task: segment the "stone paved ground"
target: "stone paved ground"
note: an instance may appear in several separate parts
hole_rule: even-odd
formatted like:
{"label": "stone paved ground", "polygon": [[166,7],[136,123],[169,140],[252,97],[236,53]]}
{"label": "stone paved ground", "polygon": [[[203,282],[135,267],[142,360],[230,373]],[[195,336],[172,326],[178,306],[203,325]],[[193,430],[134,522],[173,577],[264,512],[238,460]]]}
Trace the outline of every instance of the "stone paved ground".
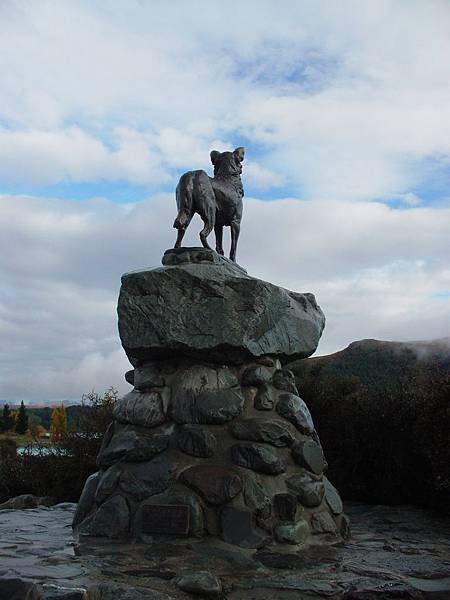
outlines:
{"label": "stone paved ground", "polygon": [[[205,541],[191,541],[187,545],[160,541],[150,546],[88,540],[80,543],[73,539],[70,525],[75,505],[65,504],[50,508],[0,511],[0,600],[25,597],[13,594],[14,580],[37,583],[44,592],[36,592],[34,598],[46,598],[74,600],[85,597],[95,600],[127,600],[148,599],[163,600],[193,597],[178,588],[176,584],[182,574],[209,571],[222,579],[223,599],[313,599],[327,598],[353,600],[369,600],[381,598],[450,599],[450,520],[432,513],[408,507],[389,507],[349,504],[345,507],[352,524],[352,539],[344,546],[310,548],[298,554],[243,550],[221,543],[215,546]],[[67,588],[81,590],[70,595]],[[82,590],[90,590],[87,597]]]}

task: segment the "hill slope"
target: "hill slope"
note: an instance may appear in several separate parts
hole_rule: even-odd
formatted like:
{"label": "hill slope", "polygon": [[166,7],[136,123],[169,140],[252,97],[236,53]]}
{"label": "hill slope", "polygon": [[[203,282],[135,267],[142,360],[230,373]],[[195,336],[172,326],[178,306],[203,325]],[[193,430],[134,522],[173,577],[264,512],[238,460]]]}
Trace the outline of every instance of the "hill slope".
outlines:
{"label": "hill slope", "polygon": [[294,371],[300,393],[310,408],[328,460],[330,477],[345,498],[386,504],[407,503],[446,509],[450,506],[450,338],[435,341],[406,343],[364,340],[350,344],[346,349],[331,355],[298,361],[290,364],[289,368]]}

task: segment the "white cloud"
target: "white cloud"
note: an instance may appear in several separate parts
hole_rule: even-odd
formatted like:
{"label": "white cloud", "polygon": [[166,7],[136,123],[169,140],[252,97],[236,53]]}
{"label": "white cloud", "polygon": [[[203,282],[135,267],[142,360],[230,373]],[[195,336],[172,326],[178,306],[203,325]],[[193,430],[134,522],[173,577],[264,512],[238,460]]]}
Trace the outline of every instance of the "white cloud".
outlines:
{"label": "white cloud", "polygon": [[[250,273],[296,290],[314,292],[329,318],[319,351],[332,351],[357,338],[413,339],[448,335],[449,301],[448,241],[450,237],[448,200],[438,198],[441,208],[427,207],[427,190],[436,196],[450,179],[450,13],[447,0],[358,2],[286,2],[283,8],[268,0],[207,4],[201,0],[162,2],[24,1],[6,0],[0,3],[0,185],[40,186],[63,182],[123,182],[173,191],[124,207],[103,199],[80,202],[13,196],[0,196],[0,330],[2,334],[0,398],[76,398],[93,387],[123,386],[124,356],[117,343],[115,308],[121,272],[158,264],[163,250],[173,244],[174,192],[177,176],[187,169],[204,168],[211,172],[209,150],[247,146],[244,166],[245,212],[238,256]],[[288,198],[262,203],[251,196],[279,187]],[[201,225],[196,218],[186,237],[186,244],[197,245]],[[380,200],[402,204],[401,211],[382,204]]]}
{"label": "white cloud", "polygon": [[[0,333],[3,342],[0,351],[0,398],[21,400],[76,398],[93,388],[100,390],[112,385],[126,390],[123,376],[128,364],[119,345],[116,318],[116,306],[121,273],[135,269],[158,266],[164,249],[173,246],[175,231],[170,227],[176,211],[173,193],[124,207],[104,200],[77,202],[6,196],[0,198]],[[238,259],[250,274],[297,291],[314,292],[328,319],[319,352],[337,351],[351,341],[367,337],[386,339],[426,339],[449,335],[450,299],[438,294],[450,289],[450,271],[448,267],[448,240],[450,236],[450,209],[417,207],[395,210],[379,203],[323,202],[306,202],[290,199],[268,202],[246,199]],[[198,245],[199,220],[195,218],[186,235],[186,245]],[[229,230],[225,234],[225,248],[229,247]]]}
{"label": "white cloud", "polygon": [[450,13],[446,0],[400,2],[385,0],[363,6],[356,0],[348,0],[335,5],[325,2],[286,2],[284,10],[270,1],[229,2],[212,6],[197,0],[143,3],[137,1],[104,3],[66,0],[18,3],[13,0],[2,2],[0,25],[0,67],[2,74],[0,121],[8,125],[3,156],[10,150],[8,170],[17,177],[19,164],[22,180],[54,182],[68,177],[76,181],[116,180],[119,176],[135,183],[162,183],[167,180],[166,170],[208,165],[208,153],[218,141],[231,145],[240,145],[244,136],[253,142],[248,157],[261,167],[249,167],[249,185],[258,182],[262,190],[279,177],[306,198],[370,199],[410,193],[430,176],[428,161],[438,161],[438,178],[450,164]]}
{"label": "white cloud", "polygon": [[164,182],[170,178],[161,165],[161,156],[155,152],[151,152],[145,135],[125,127],[114,130],[114,148],[110,149],[100,140],[86,133],[78,127],[71,127],[63,130],[53,131],[34,130],[16,131],[0,129],[0,178],[6,182],[16,182],[38,184],[49,184],[63,180],[83,182],[105,179],[115,181],[123,179],[135,183]]}

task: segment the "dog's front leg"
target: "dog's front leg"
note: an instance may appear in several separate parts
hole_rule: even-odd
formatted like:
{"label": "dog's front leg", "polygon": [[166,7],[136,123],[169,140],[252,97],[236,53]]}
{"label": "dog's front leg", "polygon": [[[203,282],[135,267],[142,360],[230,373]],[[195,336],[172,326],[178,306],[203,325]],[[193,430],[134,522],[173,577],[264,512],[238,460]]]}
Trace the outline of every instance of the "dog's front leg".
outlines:
{"label": "dog's front leg", "polygon": [[224,255],[223,244],[223,226],[221,225],[215,225],[214,230],[215,230],[216,244],[216,252],[221,255]]}

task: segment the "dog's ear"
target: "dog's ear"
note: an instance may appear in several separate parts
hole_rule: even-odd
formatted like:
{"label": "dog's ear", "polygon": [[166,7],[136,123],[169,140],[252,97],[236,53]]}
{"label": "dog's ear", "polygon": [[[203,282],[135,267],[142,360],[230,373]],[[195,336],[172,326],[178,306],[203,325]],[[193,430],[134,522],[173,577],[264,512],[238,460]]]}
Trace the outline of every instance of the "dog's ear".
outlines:
{"label": "dog's ear", "polygon": [[220,152],[213,150],[210,154],[210,158],[213,165],[215,165],[216,162],[220,155]]}
{"label": "dog's ear", "polygon": [[237,156],[241,162],[244,160],[245,151],[244,147],[237,147],[233,152],[233,154],[237,155]]}

